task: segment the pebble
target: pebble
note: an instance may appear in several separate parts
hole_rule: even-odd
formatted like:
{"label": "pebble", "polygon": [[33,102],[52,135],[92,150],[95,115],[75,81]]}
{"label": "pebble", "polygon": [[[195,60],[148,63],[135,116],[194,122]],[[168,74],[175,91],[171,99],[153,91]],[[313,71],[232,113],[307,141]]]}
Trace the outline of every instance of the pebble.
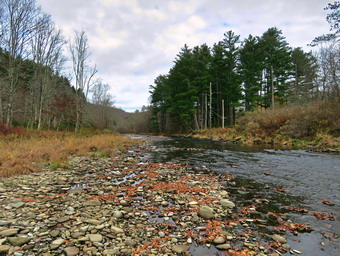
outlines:
{"label": "pebble", "polygon": [[202,206],[199,210],[198,215],[204,219],[212,219],[214,216],[214,210],[211,208],[207,206]]}
{"label": "pebble", "polygon": [[183,253],[189,250],[189,246],[185,245],[175,245],[172,247],[172,251],[174,251],[176,253]]}
{"label": "pebble", "polygon": [[79,248],[75,247],[66,247],[64,250],[67,256],[76,256],[79,252]]}
{"label": "pebble", "polygon": [[236,205],[232,202],[226,199],[222,199],[220,202],[221,205],[226,208],[234,208],[235,206]]}
{"label": "pebble", "polygon": [[231,249],[231,245],[229,244],[220,244],[216,246],[216,248],[222,250],[226,250]]}
{"label": "pebble", "polygon": [[286,243],[287,241],[284,237],[277,234],[273,234],[275,235],[272,235],[272,238],[276,241],[280,242],[281,243]]}
{"label": "pebble", "polygon": [[14,228],[10,228],[12,229],[6,229],[0,232],[0,237],[7,237],[15,235],[19,232],[19,230]]}
{"label": "pebble", "polygon": [[114,226],[112,226],[111,229],[112,232],[117,234],[122,233],[124,233],[124,230],[118,227]]}
{"label": "pebble", "polygon": [[85,202],[84,201],[83,206],[87,207],[85,206],[100,206],[101,204],[102,203],[98,200],[90,200]]}
{"label": "pebble", "polygon": [[0,245],[0,253],[5,253],[9,251],[10,247],[9,245]]}
{"label": "pebble", "polygon": [[221,244],[225,243],[226,239],[225,241],[225,238],[220,236],[221,237],[217,237],[212,241],[216,244]]}
{"label": "pebble", "polygon": [[62,238],[54,240],[51,244],[51,248],[52,250],[57,248],[66,242],[65,239],[60,239]]}
{"label": "pebble", "polygon": [[103,238],[104,237],[100,234],[89,234],[88,237],[91,242],[101,242]]}
{"label": "pebble", "polygon": [[[236,236],[238,228],[243,228],[236,219],[228,220],[228,227],[223,220],[230,219],[229,210],[237,206],[230,201],[228,192],[224,190],[232,182],[223,180],[210,174],[174,164],[135,164],[136,156],[125,158],[123,152],[121,156],[106,159],[83,157],[73,159],[71,168],[67,170],[61,169],[17,177],[8,178],[10,184],[25,184],[25,186],[14,185],[8,188],[0,181],[0,197],[0,254],[21,255],[39,255],[44,256],[63,255],[70,256],[75,255],[132,255],[134,250],[139,251],[145,243],[150,245],[137,255],[189,255],[190,245],[194,246],[198,243],[201,247],[223,250],[231,249],[229,242],[254,251],[254,256],[259,250],[250,243],[254,239]],[[216,238],[200,243],[198,239],[206,237],[208,224],[216,225],[221,221]],[[245,216],[244,220],[249,224],[249,229],[258,224],[255,216]],[[153,184],[162,184],[163,189],[155,189]],[[18,198],[27,198],[27,202],[18,201]],[[281,251],[290,245],[283,243]],[[180,186],[176,188],[178,180],[181,180]]]}

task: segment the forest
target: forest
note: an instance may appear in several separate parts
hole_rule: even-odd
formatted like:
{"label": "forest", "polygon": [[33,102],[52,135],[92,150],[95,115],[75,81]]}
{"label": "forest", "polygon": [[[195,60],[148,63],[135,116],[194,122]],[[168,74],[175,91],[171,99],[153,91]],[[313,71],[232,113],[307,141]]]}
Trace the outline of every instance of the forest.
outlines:
{"label": "forest", "polygon": [[332,12],[326,16],[333,33],[315,38],[310,45],[314,47],[315,51],[305,52],[302,47],[293,48],[289,45],[280,29],[275,27],[270,28],[260,36],[250,35],[242,40],[234,31],[227,31],[221,41],[217,42],[211,47],[205,44],[191,48],[185,45],[176,56],[173,67],[165,74],[159,75],[150,86],[153,128],[159,132],[172,131],[188,131],[235,125],[236,118],[250,111],[265,109],[271,109],[294,104],[303,105],[310,102],[319,100],[323,101],[332,100],[339,102],[340,97],[339,78],[339,69],[340,49],[338,36],[339,30],[339,2],[335,2],[324,9]]}
{"label": "forest", "polygon": [[[108,93],[109,85],[104,83],[97,75],[98,70],[91,60],[87,34],[83,31],[75,31],[72,39],[66,41],[61,30],[57,28],[50,15],[46,14],[37,4],[35,0],[0,0],[0,7],[0,122],[8,125],[21,126],[28,128],[38,129],[73,130],[78,131],[82,127],[93,127],[103,129],[108,128],[113,129],[116,125],[118,119],[124,119],[128,113],[118,109],[113,109],[113,96]],[[67,71],[67,67],[71,64],[71,75]]]}

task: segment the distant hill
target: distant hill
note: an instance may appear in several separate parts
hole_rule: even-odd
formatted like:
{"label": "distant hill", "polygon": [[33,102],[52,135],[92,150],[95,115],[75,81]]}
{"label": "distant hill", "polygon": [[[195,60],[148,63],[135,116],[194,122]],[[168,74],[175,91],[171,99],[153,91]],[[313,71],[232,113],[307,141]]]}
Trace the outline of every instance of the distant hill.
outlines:
{"label": "distant hill", "polygon": [[114,131],[123,133],[136,132],[149,132],[150,123],[150,111],[141,112],[137,111],[133,113],[130,113],[118,108],[105,106],[97,105],[90,103],[86,103],[85,108],[85,113],[84,118],[85,126],[91,126],[100,129],[109,129]]}

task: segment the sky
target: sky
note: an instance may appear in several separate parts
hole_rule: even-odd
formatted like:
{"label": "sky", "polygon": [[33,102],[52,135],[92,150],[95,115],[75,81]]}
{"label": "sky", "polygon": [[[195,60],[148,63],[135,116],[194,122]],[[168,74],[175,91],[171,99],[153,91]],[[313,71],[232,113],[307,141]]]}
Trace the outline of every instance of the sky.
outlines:
{"label": "sky", "polygon": [[230,30],[241,36],[242,40],[250,34],[254,36],[261,36],[269,27],[276,27],[282,31],[284,36],[291,47],[302,47],[307,51],[312,50],[306,46],[317,36],[328,33],[329,26],[326,20],[327,12],[322,9],[332,0],[57,0],[37,0],[38,5],[47,13],[51,15],[57,27],[61,29],[66,39],[73,38],[75,30],[83,30],[87,33],[91,55],[91,62],[96,64],[99,71],[97,75],[103,82],[110,85],[110,93],[115,97],[115,106],[130,112],[134,111],[149,103],[149,85],[153,84],[155,78],[161,74],[166,74],[173,65],[174,59],[185,43],[191,48],[204,43],[210,46],[223,39],[224,33]]}

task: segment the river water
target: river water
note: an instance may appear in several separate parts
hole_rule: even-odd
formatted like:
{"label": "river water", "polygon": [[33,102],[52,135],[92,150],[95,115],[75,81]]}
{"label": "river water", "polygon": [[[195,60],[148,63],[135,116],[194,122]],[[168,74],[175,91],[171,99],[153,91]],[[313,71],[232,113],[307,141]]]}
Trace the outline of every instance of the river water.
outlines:
{"label": "river water", "polygon": [[[270,149],[259,146],[253,147],[226,144],[216,141],[204,139],[157,137],[133,136],[132,137],[150,140],[153,149],[147,157],[150,161],[165,162],[175,162],[186,163],[197,168],[207,168],[213,172],[230,174],[235,177],[235,185],[227,189],[238,206],[249,205],[251,199],[258,198],[269,198],[269,204],[262,209],[256,209],[265,213],[269,211],[283,213],[294,223],[302,223],[310,226],[315,230],[310,233],[301,233],[297,236],[287,232],[288,243],[294,249],[299,251],[304,255],[314,256],[327,255],[340,255],[339,235],[340,231],[339,220],[319,220],[313,216],[312,211],[340,217],[340,154],[332,154],[309,152],[302,150]],[[297,213],[293,211],[282,210],[282,206],[293,206],[299,208],[305,208],[309,213]],[[322,200],[328,200],[335,204],[334,206],[324,204]]]}

